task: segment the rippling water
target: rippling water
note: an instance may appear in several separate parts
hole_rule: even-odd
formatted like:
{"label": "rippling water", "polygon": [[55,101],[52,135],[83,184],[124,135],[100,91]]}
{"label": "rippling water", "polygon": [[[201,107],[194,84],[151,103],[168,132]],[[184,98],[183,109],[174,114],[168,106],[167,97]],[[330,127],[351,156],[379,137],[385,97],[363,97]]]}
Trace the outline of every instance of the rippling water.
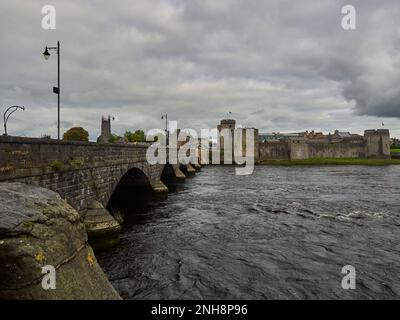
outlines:
{"label": "rippling water", "polygon": [[[233,167],[209,166],[181,185],[165,200],[150,204],[146,208],[130,210],[130,219],[122,232],[120,246],[97,254],[99,261],[114,286],[124,299],[133,299],[338,299],[370,298],[391,299],[400,299],[400,166],[378,167],[350,166],[300,167],[257,167],[252,176],[235,176]],[[357,273],[357,290],[343,290],[341,286],[341,268],[347,264],[354,265]]]}

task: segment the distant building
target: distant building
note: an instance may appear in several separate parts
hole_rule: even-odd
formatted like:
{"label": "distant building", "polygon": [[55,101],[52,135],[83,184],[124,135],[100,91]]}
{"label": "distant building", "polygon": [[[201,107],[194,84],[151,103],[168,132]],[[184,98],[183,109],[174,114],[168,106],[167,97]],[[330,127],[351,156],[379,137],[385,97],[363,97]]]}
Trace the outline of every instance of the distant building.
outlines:
{"label": "distant building", "polygon": [[400,139],[394,138],[392,138],[391,141],[391,146],[398,147],[400,147]]}
{"label": "distant building", "polygon": [[272,132],[274,133],[260,133],[259,136],[259,140],[260,142],[273,141],[284,141],[292,139],[290,138],[295,138],[299,137],[300,134],[298,133],[278,133]]}
{"label": "distant building", "polygon": [[347,138],[351,138],[352,136],[350,132],[341,132],[337,130],[336,129],[333,135],[333,136],[337,136],[337,137],[342,139]]}
{"label": "distant building", "polygon": [[325,137],[330,141],[334,141],[353,140],[362,140],[363,138],[363,136],[358,134],[352,134],[349,132],[341,132],[337,130],[335,130],[335,131],[333,134],[329,133],[330,134]]}
{"label": "distant building", "polygon": [[98,137],[98,142],[103,143],[107,143],[110,141],[111,135],[111,116],[108,116],[106,119],[103,115],[102,117],[101,122],[101,134],[99,138]]}
{"label": "distant building", "polygon": [[326,136],[321,132],[315,132],[313,129],[312,131],[308,132],[310,131],[303,132],[299,134],[299,137],[302,137],[306,139],[313,140],[317,140],[326,139]]}

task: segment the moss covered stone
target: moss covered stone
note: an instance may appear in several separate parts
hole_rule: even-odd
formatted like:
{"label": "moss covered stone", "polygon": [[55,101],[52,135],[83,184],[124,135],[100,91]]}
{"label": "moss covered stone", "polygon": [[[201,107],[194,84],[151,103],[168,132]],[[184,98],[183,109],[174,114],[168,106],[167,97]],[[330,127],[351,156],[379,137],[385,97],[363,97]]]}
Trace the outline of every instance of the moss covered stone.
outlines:
{"label": "moss covered stone", "polygon": [[[88,245],[85,227],[76,211],[69,205],[55,192],[39,187],[17,183],[0,183],[0,299],[121,299],[111,285],[97,262],[91,247]],[[42,268],[46,265],[53,265],[56,270],[56,290],[44,290],[41,284],[43,275]]]}

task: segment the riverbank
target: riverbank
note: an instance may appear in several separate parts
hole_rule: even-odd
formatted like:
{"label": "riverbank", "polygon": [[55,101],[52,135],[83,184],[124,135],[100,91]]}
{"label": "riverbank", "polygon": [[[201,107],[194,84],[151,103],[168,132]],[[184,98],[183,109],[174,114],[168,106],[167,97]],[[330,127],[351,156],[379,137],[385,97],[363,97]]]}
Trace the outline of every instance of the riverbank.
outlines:
{"label": "riverbank", "polygon": [[358,165],[377,166],[396,165],[400,165],[400,159],[374,159],[352,158],[311,158],[313,159],[293,160],[265,160],[260,162],[259,165],[272,165],[285,166],[308,165]]}
{"label": "riverbank", "polygon": [[88,241],[85,227],[78,212],[74,209],[56,193],[50,190],[36,186],[19,183],[8,183],[2,182],[0,186],[0,275],[0,300],[97,300],[117,300],[121,299],[103,272]]}
{"label": "riverbank", "polygon": [[391,148],[391,155],[392,159],[400,159],[400,148]]}

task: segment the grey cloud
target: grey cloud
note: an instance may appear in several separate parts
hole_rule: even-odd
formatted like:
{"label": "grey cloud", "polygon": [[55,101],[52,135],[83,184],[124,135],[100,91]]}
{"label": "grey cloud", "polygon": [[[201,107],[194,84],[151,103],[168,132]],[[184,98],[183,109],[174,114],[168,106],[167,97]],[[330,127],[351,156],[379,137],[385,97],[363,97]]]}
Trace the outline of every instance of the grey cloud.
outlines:
{"label": "grey cloud", "polygon": [[379,122],[374,116],[384,117],[395,133],[400,134],[396,119],[400,117],[400,81],[399,29],[397,22],[400,11],[399,1],[353,0],[358,12],[358,31],[346,32],[340,26],[340,9],[347,1],[327,0],[320,1],[256,0],[252,1],[230,0],[111,1],[52,1],[57,10],[57,31],[44,31],[40,27],[42,1],[4,0],[1,5],[0,34],[2,45],[0,56],[0,91],[1,105],[26,104],[28,111],[14,119],[14,132],[28,135],[55,134],[54,122],[56,99],[50,88],[56,84],[56,61],[53,55],[49,61],[42,60],[41,53],[45,45],[53,45],[60,38],[62,46],[62,105],[63,131],[71,125],[81,125],[88,129],[93,140],[98,136],[101,114],[112,114],[117,117],[112,126],[117,133],[138,128],[148,129],[163,125],[159,115],[166,112],[183,127],[212,127],[230,110],[243,125],[255,126],[267,131],[290,131],[319,128],[327,131],[347,125],[350,130],[360,131],[364,128],[376,127]]}

